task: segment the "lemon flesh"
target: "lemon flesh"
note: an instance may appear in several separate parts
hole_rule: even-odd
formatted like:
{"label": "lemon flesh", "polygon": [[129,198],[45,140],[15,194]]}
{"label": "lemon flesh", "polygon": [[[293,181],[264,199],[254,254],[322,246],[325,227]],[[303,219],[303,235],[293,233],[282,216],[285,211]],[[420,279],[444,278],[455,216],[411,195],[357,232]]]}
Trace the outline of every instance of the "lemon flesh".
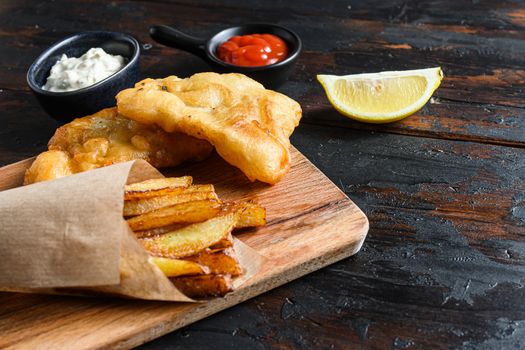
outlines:
{"label": "lemon flesh", "polygon": [[426,104],[434,92],[439,86],[443,76],[442,70],[438,67],[426,69],[405,71],[397,71],[341,76],[327,75],[318,75],[317,78],[323,87],[331,104],[341,113],[353,119],[373,123],[383,123],[396,121],[406,117],[416,112]]}

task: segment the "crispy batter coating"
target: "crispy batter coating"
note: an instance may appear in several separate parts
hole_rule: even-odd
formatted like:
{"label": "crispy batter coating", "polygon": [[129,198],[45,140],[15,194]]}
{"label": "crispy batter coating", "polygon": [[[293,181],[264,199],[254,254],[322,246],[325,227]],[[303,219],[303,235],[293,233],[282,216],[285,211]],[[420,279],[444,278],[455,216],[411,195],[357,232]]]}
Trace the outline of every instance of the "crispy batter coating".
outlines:
{"label": "crispy batter coating", "polygon": [[24,185],[54,179],[73,174],[73,163],[69,154],[65,152],[56,150],[52,150],[41,153],[31,165],[31,167],[26,172],[24,178]]}
{"label": "crispy batter coating", "polygon": [[57,129],[48,145],[49,151],[44,152],[39,155],[25,174],[24,184],[44,181],[116,163],[137,159],[144,159],[157,168],[176,166],[187,160],[202,160],[211,153],[212,147],[208,142],[191,137],[181,133],[169,133],[156,126],[142,124],[118,115],[116,108],[108,108],[89,116],[77,119]]}
{"label": "crispy batter coating", "polygon": [[168,132],[179,131],[200,139],[209,141],[226,161],[242,170],[250,180],[258,180],[272,184],[278,182],[286,173],[290,167],[289,138],[301,117],[301,109],[298,103],[284,95],[264,88],[261,84],[241,74],[198,73],[184,80],[174,76],[163,79],[147,79],[140,82],[133,88],[122,91],[117,95],[117,108],[122,115],[145,124],[156,124]]}

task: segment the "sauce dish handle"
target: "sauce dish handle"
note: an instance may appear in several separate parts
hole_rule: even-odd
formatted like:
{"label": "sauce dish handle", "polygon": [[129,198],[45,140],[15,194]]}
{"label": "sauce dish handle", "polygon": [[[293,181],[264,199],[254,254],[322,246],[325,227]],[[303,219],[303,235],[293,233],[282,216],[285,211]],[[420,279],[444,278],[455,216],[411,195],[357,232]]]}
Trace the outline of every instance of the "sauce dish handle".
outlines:
{"label": "sauce dish handle", "polygon": [[188,35],[172,27],[166,25],[150,26],[149,32],[152,39],[161,44],[186,51],[196,55],[204,59],[207,59],[205,48],[206,40],[204,39]]}

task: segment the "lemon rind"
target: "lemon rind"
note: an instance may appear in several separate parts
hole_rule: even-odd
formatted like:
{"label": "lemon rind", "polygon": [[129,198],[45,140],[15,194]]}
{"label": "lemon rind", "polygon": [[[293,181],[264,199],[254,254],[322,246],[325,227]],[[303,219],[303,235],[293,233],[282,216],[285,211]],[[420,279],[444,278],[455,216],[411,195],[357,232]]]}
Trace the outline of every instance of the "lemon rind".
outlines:
{"label": "lemon rind", "polygon": [[[350,118],[369,123],[381,123],[398,121],[413,114],[422,108],[432,96],[434,92],[439,86],[443,78],[443,74],[440,67],[403,71],[388,71],[377,73],[365,73],[353,75],[338,76],[332,75],[317,75],[317,80],[321,83],[330,102],[338,112]],[[349,80],[358,80],[388,78],[405,77],[408,76],[422,76],[426,78],[428,84],[425,91],[417,101],[400,110],[389,113],[368,113],[354,110],[349,106],[342,103],[332,95],[331,91],[335,81],[340,79]]]}

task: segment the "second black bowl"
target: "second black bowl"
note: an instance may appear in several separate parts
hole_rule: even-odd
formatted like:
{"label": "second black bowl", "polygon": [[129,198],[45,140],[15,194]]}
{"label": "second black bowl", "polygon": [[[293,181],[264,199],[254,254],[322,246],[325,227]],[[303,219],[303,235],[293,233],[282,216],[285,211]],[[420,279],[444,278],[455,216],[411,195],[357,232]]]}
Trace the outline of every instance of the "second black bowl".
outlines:
{"label": "second black bowl", "polygon": [[[68,122],[76,118],[94,113],[104,108],[114,106],[116,94],[123,89],[133,86],[139,77],[139,66],[140,46],[136,39],[129,34],[101,31],[83,32],[66,38],[56,43],[46,50],[33,62],[27,74],[27,82],[45,111],[54,118],[62,122]],[[52,66],[65,54],[69,57],[80,57],[90,49],[98,46],[108,53],[114,55],[121,55],[127,59],[127,64],[116,73],[93,85],[77,90],[65,92],[53,92],[41,89],[49,75]]]}
{"label": "second black bowl", "polygon": [[[292,72],[297,59],[302,48],[302,44],[298,35],[291,30],[281,26],[272,24],[246,24],[225,29],[206,39],[190,36],[174,28],[164,25],[154,26],[150,28],[150,35],[156,41],[164,45],[184,50],[192,53],[202,58],[206,61],[218,72],[231,72],[242,73],[258,81],[267,87],[271,88],[275,88],[284,83]],[[219,59],[216,53],[219,46],[233,36],[239,35],[256,34],[272,34],[280,37],[287,43],[289,51],[289,56],[281,62],[265,66],[247,67],[230,64]]]}

